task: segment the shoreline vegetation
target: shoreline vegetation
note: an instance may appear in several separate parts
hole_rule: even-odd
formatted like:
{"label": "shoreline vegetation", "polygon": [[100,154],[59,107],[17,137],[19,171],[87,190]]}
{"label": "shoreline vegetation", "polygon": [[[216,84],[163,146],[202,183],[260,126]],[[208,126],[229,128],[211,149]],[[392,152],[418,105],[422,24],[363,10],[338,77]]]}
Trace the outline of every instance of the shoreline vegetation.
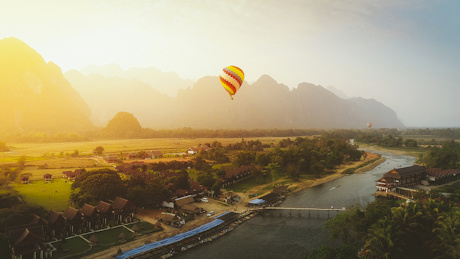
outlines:
{"label": "shoreline vegetation", "polygon": [[[373,169],[385,161],[386,159],[368,152],[366,157],[362,160],[343,165],[337,168],[335,172],[316,179],[302,179],[290,185],[288,191],[284,196],[288,196],[306,189],[338,179],[350,175],[342,173],[351,168],[359,168],[359,174]],[[85,257],[87,259],[100,258],[104,256],[111,257],[106,255],[115,255],[120,248],[123,251],[127,251],[143,245],[146,239],[155,240],[160,240],[159,236],[176,233],[177,229],[162,224],[164,231],[155,233],[151,236],[142,238],[119,246],[110,248],[107,250]],[[285,178],[281,178],[273,182],[262,185],[259,185],[247,190],[243,193],[236,193],[242,198],[237,206],[230,208],[237,212],[243,214],[248,209],[243,205],[249,201],[248,194],[258,192],[258,190],[266,188],[268,186],[281,184],[287,180]],[[207,204],[206,208],[208,211],[212,210],[216,211],[217,216],[224,212],[229,210],[229,206],[219,202],[212,204]],[[208,217],[203,220],[195,220],[191,223],[195,228],[210,221]],[[148,220],[150,214],[143,210],[141,218],[143,220]],[[268,191],[261,195],[269,194],[272,191]]]}
{"label": "shoreline vegetation", "polygon": [[[346,171],[352,169],[356,169],[351,174],[358,173],[364,173],[368,171],[372,170],[379,165],[386,161],[386,159],[382,157],[369,156],[368,152],[368,157],[363,160],[350,163],[346,165],[343,165],[338,168],[335,173],[327,175],[323,177],[312,180],[307,179],[303,179],[298,182],[293,184],[289,189],[289,193],[295,193],[303,190],[309,188],[322,184],[333,181],[340,178],[350,175],[350,173],[346,173]],[[279,182],[282,182],[282,179],[280,179]]]}

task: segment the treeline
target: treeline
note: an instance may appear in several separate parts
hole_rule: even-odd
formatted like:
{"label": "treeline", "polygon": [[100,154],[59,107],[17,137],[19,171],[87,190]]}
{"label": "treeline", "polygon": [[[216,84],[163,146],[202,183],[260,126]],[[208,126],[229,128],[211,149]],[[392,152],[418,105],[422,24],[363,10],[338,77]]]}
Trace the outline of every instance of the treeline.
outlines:
{"label": "treeline", "polygon": [[187,128],[173,129],[162,129],[158,130],[146,128],[140,130],[125,136],[114,136],[104,133],[103,130],[98,130],[90,132],[80,133],[55,133],[55,134],[40,132],[25,134],[19,134],[1,136],[1,139],[6,142],[36,142],[40,143],[61,142],[65,142],[88,141],[94,139],[119,139],[130,138],[134,139],[141,138],[239,138],[262,137],[287,137],[304,136],[321,135],[324,131],[315,129],[270,129],[240,130],[216,129],[217,130],[203,129],[194,129],[185,127]]}
{"label": "treeline", "polygon": [[[460,208],[451,203],[438,200],[426,199],[422,201],[399,204],[395,201],[378,199],[372,203],[368,204],[365,209],[352,208],[327,221],[324,228],[329,231],[331,238],[341,240],[347,249],[354,248],[353,255],[359,254],[366,258],[460,258],[459,242],[460,238]],[[332,258],[321,256],[336,252],[337,249],[323,247],[311,253],[318,258]],[[355,255],[347,258],[357,258]]]}
{"label": "treeline", "polygon": [[312,138],[307,138],[297,137],[294,141],[289,138],[281,140],[273,150],[267,152],[239,151],[232,161],[235,166],[256,165],[263,167],[262,176],[266,177],[270,174],[274,172],[282,171],[287,173],[289,177],[296,179],[302,174],[313,174],[318,176],[327,170],[331,170],[342,163],[359,160],[363,154],[356,145],[352,145],[345,139],[320,137]]}
{"label": "treeline", "polygon": [[[23,134],[19,133],[1,136],[2,140],[8,142],[37,142],[41,143],[62,142],[89,141],[93,139],[119,139],[130,138],[134,139],[139,138],[243,138],[266,137],[285,137],[312,136],[325,134],[330,137],[339,138],[355,139],[360,136],[372,135],[385,136],[390,135],[397,139],[402,138],[437,138],[460,139],[460,128],[428,129],[387,129],[389,128],[360,130],[356,129],[340,129],[336,130],[314,129],[261,129],[247,130],[213,129],[196,129],[186,127],[177,129],[160,129],[140,128],[139,130],[126,132],[126,134],[112,134],[102,129],[94,129],[96,130],[80,133],[52,133],[38,132]],[[419,139],[419,144],[433,144],[434,139],[422,143]]]}
{"label": "treeline", "polygon": [[422,164],[428,168],[456,169],[460,169],[460,144],[452,140],[450,141],[442,142],[442,147],[434,146],[430,146],[418,159],[417,163]]}
{"label": "treeline", "polygon": [[414,148],[419,146],[417,140],[410,138],[403,139],[402,137],[397,137],[397,138],[392,135],[384,135],[372,133],[361,133],[356,136],[355,141],[362,143],[372,144],[381,146],[386,147],[410,147]]}

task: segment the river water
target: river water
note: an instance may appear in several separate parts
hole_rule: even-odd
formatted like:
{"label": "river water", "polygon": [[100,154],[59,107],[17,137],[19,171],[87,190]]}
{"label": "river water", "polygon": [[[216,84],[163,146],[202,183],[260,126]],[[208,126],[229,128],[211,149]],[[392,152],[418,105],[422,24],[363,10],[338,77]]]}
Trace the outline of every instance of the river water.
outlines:
{"label": "river water", "polygon": [[[334,245],[340,244],[329,240],[327,232],[322,229],[324,223],[328,218],[328,212],[309,212],[287,211],[270,211],[256,217],[244,223],[228,234],[213,241],[196,247],[175,257],[177,258],[301,258],[306,258],[310,252],[323,244]],[[409,166],[414,164],[415,158],[402,155],[397,155],[385,152],[365,150],[370,152],[380,154],[387,160],[372,170],[362,174],[354,174],[289,195],[280,206],[294,208],[298,207],[329,208],[339,208],[357,205],[364,207],[368,203],[374,200],[374,194],[376,190],[375,181],[381,178],[383,174],[395,168]],[[331,218],[338,212],[329,212]]]}

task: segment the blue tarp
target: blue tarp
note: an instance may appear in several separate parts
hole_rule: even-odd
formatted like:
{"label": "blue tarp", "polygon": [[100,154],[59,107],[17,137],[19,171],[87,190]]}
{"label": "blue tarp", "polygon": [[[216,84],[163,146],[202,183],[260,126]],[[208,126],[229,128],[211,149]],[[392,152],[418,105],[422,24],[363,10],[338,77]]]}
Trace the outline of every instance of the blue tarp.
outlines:
{"label": "blue tarp", "polygon": [[255,199],[251,201],[248,202],[251,204],[253,204],[257,205],[265,202],[265,200],[261,199],[257,198],[259,199]]}
{"label": "blue tarp", "polygon": [[119,259],[125,259],[131,256],[137,255],[157,248],[175,243],[200,233],[204,232],[217,226],[223,223],[225,221],[218,219],[214,219],[213,221],[191,230],[187,232],[178,234],[172,237],[168,238],[155,242],[127,251],[120,255],[115,258]]}

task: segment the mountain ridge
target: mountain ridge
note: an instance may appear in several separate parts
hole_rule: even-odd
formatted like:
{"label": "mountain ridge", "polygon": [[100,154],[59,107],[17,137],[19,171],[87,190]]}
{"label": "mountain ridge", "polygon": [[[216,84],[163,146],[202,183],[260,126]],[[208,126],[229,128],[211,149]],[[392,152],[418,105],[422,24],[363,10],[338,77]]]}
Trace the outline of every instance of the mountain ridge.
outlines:
{"label": "mountain ridge", "polygon": [[[368,121],[373,123],[374,127],[399,128],[406,127],[397,117],[395,112],[383,104],[372,99],[354,98],[342,99],[332,92],[319,85],[303,82],[293,89],[289,89],[286,85],[279,83],[269,75],[263,75],[251,85],[245,81],[232,102],[221,86],[218,76],[206,76],[197,80],[192,86],[179,90],[176,97],[157,97],[160,93],[150,92],[150,97],[146,97],[147,93],[137,90],[132,90],[138,94],[127,91],[128,87],[119,86],[119,109],[115,104],[111,112],[112,116],[105,117],[104,122],[98,121],[101,127],[119,111],[126,111],[135,115],[144,127],[157,128],[169,128],[186,127],[215,129],[224,128],[232,129],[301,128],[365,128]],[[78,91],[81,85],[89,85],[93,88],[99,85],[113,85],[114,77],[105,78],[101,76],[99,83],[91,83],[90,77],[95,75],[82,76],[88,82],[78,82],[66,73],[66,75]],[[131,96],[133,100],[149,99],[155,101],[145,105],[146,109],[142,110],[135,110],[127,101],[125,96]],[[104,101],[99,99],[97,103],[116,103],[113,99]],[[135,85],[132,80],[131,89],[139,89]],[[90,106],[95,106],[94,102],[87,101]],[[125,81],[125,79],[118,78],[119,82]],[[145,82],[138,81],[145,87]],[[93,111],[101,108],[93,107]]]}
{"label": "mountain ridge", "polygon": [[90,111],[88,106],[78,93],[64,77],[59,66],[51,62],[47,63],[40,54],[19,39],[13,38],[5,38],[0,40],[0,103],[7,108],[0,109],[0,118],[2,118],[2,126],[0,130],[0,134],[12,134],[34,132],[78,132],[90,130],[94,127],[89,119]]}

